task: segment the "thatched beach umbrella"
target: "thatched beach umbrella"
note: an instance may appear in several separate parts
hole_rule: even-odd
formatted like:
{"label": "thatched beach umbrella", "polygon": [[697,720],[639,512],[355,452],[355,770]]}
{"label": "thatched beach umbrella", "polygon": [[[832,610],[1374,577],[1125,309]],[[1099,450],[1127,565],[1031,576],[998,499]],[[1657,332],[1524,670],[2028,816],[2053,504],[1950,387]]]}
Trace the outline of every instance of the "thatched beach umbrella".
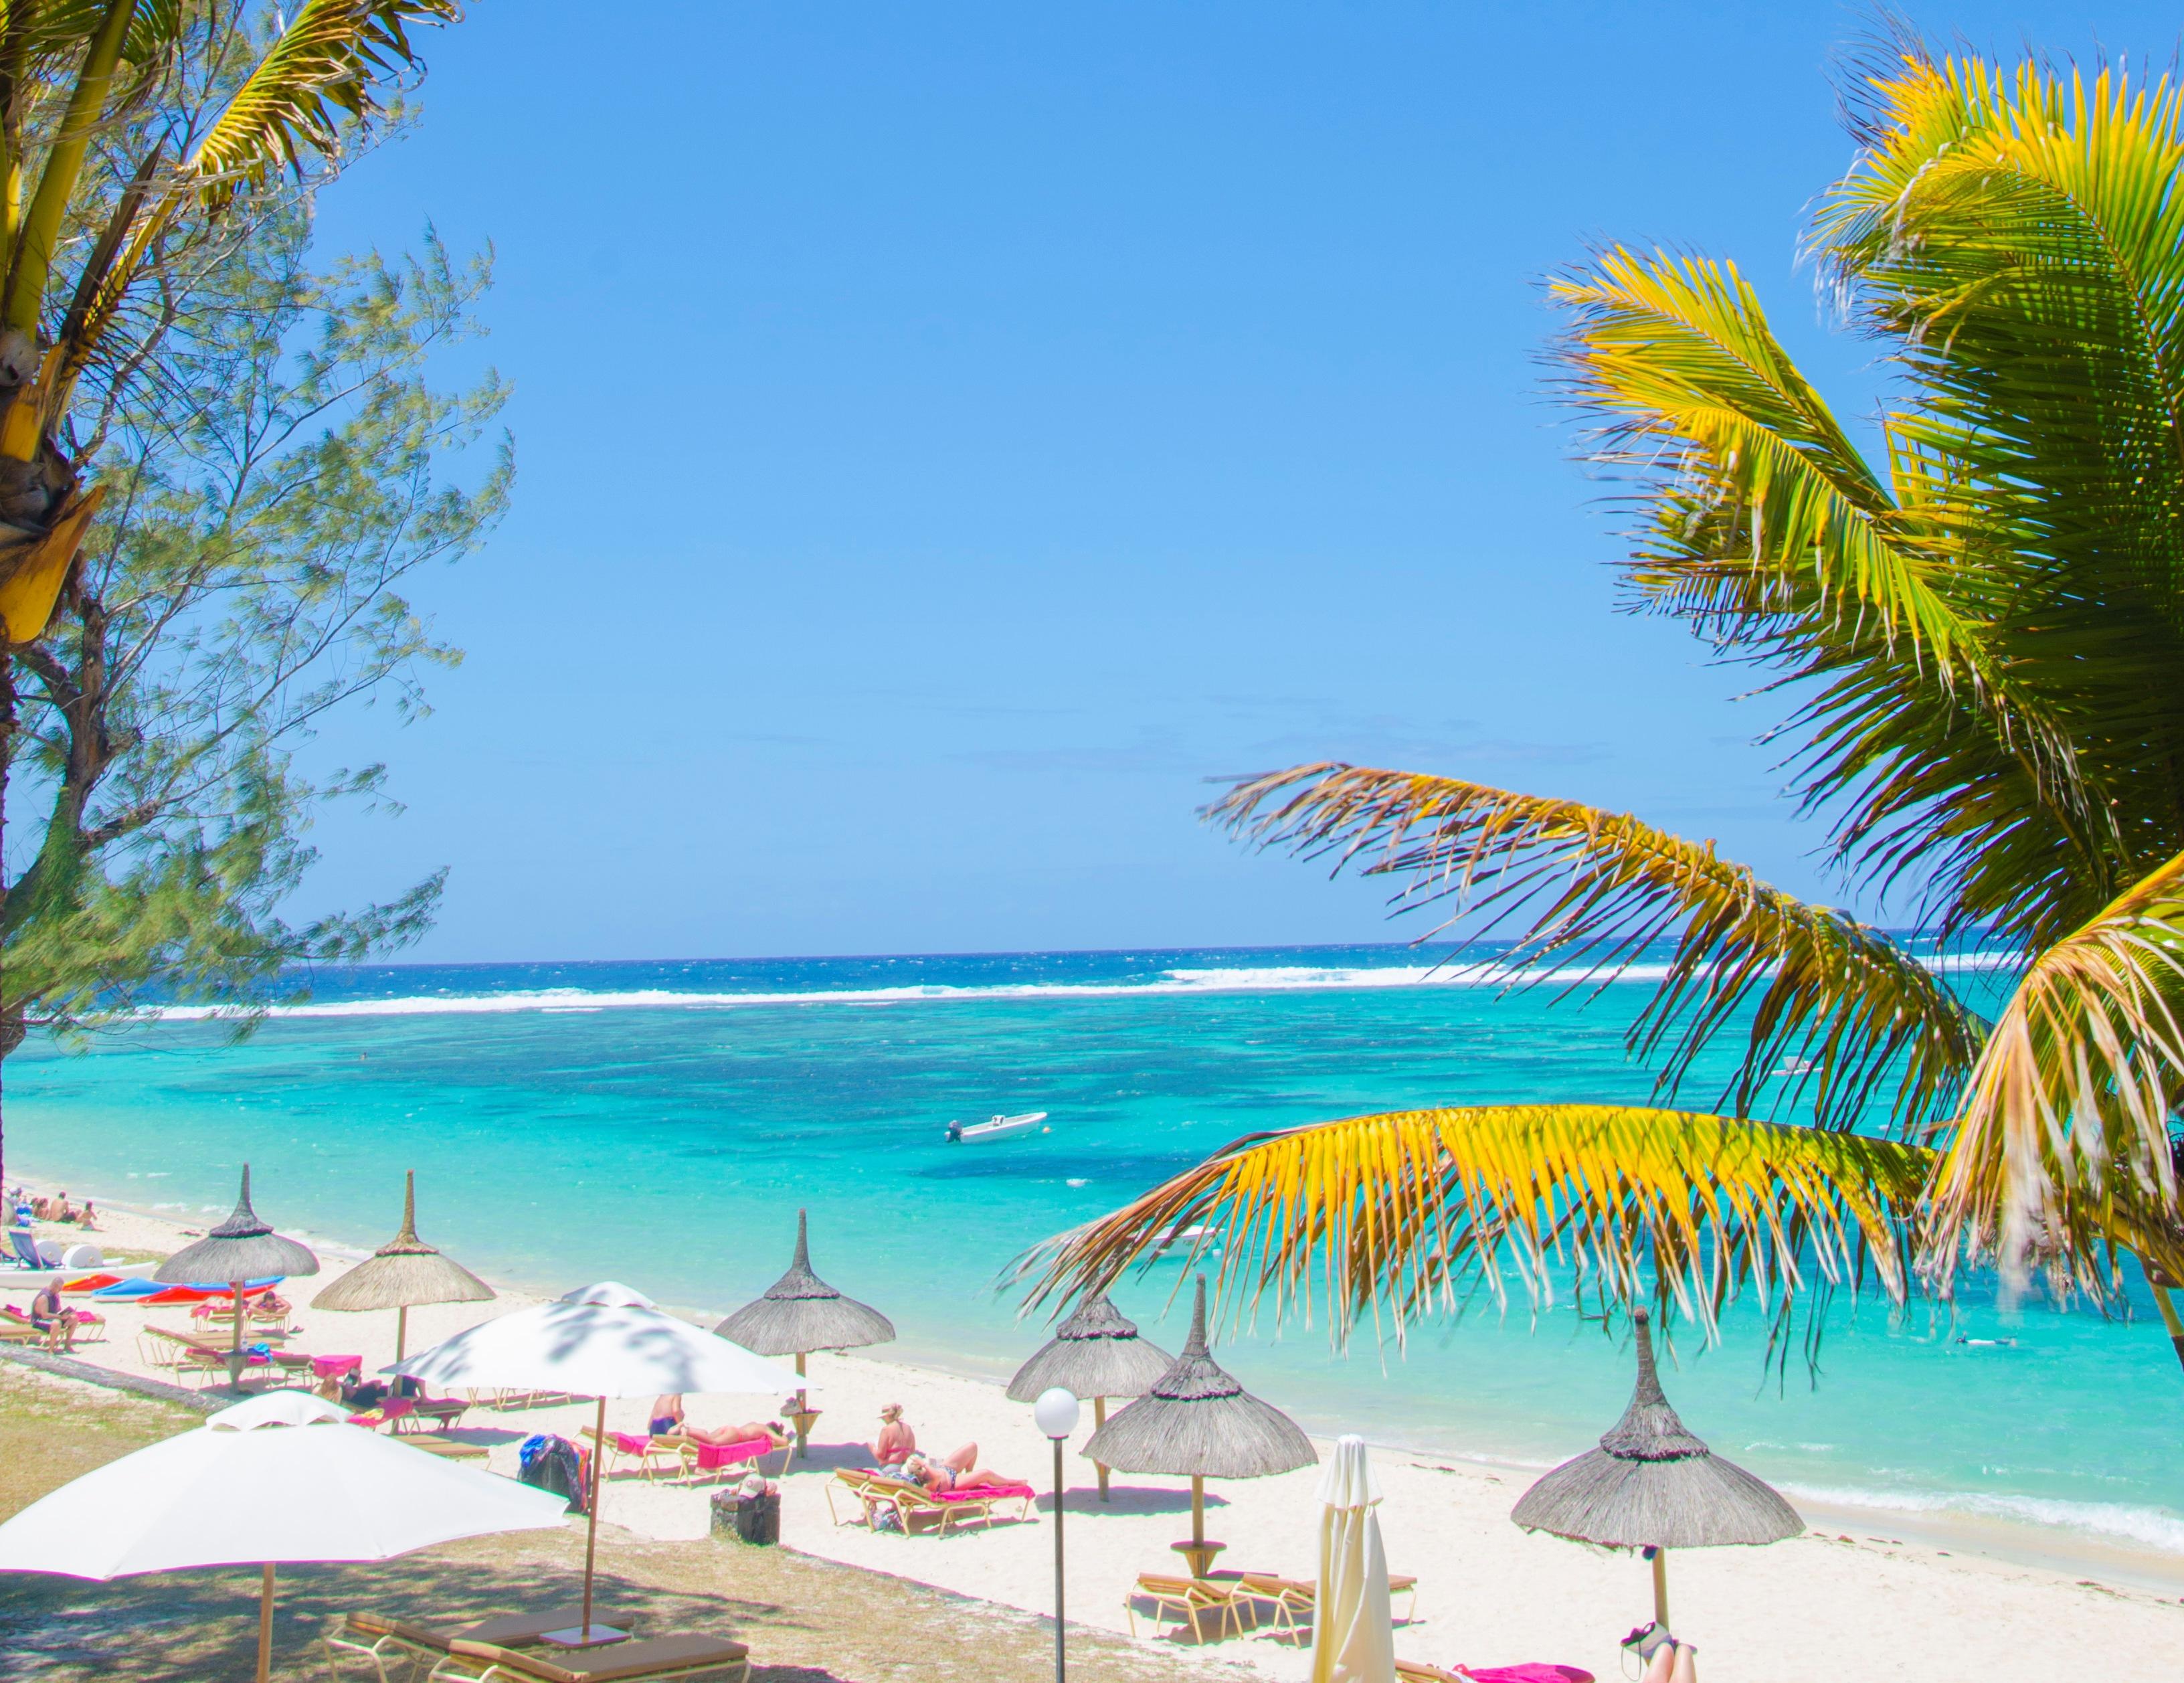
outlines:
{"label": "thatched beach umbrella", "polygon": [[[1093,1402],[1095,1429],[1105,1424],[1107,1396],[1134,1397],[1144,1395],[1172,1366],[1175,1359],[1140,1337],[1135,1324],[1122,1315],[1103,1293],[1095,1293],[1084,1299],[1057,1330],[1056,1336],[1019,1368],[1006,1392],[1011,1402],[1033,1402],[1049,1388],[1058,1386]],[[1100,1501],[1108,1500],[1109,1467],[1095,1461]]]}
{"label": "thatched beach umbrella", "polygon": [[1191,1329],[1183,1353],[1147,1390],[1094,1435],[1085,1452],[1096,1462],[1124,1472],[1190,1477],[1192,1494],[1192,1539],[1173,1546],[1187,1558],[1194,1577],[1205,1577],[1212,1558],[1226,1546],[1205,1540],[1203,1483],[1205,1477],[1251,1478],[1277,1474],[1317,1463],[1317,1455],[1305,1434],[1285,1414],[1251,1395],[1210,1357],[1206,1331],[1206,1281],[1202,1273],[1197,1280]]}
{"label": "thatched beach umbrella", "polygon": [[483,1281],[421,1240],[415,1231],[415,1174],[405,1173],[405,1200],[401,1227],[398,1234],[371,1257],[329,1285],[314,1298],[312,1307],[345,1312],[375,1311],[392,1307],[398,1309],[397,1362],[405,1354],[407,1309],[412,1306],[493,1300],[495,1294]]}
{"label": "thatched beach umbrella", "polygon": [[234,1335],[228,1362],[231,1386],[239,1388],[242,1368],[243,1286],[248,1280],[314,1275],[320,1270],[317,1257],[300,1243],[279,1236],[252,1209],[249,1190],[249,1165],[242,1165],[239,1202],[229,1218],[199,1240],[170,1257],[151,1276],[162,1285],[229,1285],[234,1294]]}
{"label": "thatched beach umbrella", "polygon": [[[810,1265],[806,1212],[800,1208],[794,1253],[788,1272],[760,1297],[722,1320],[712,1329],[718,1335],[763,1356],[793,1356],[800,1379],[806,1375],[806,1355],[816,1351],[836,1351],[892,1341],[896,1335],[891,1322],[879,1312],[845,1296],[816,1276]],[[795,1457],[802,1459],[815,1412],[809,1408],[805,1387],[800,1386],[790,1417],[796,1430]]]}
{"label": "thatched beach umbrella", "polygon": [[1802,1532],[1803,1521],[1780,1494],[1749,1473],[1716,1456],[1684,1425],[1660,1390],[1646,1311],[1634,1312],[1638,1372],[1633,1398],[1623,1416],[1596,1448],[1549,1471],[1528,1491],[1513,1510],[1512,1519],[1522,1528],[1601,1546],[1650,1550],[1652,1561],[1656,1624],[1663,1634],[1669,1631],[1665,1558],[1668,1549],[1770,1543]]}

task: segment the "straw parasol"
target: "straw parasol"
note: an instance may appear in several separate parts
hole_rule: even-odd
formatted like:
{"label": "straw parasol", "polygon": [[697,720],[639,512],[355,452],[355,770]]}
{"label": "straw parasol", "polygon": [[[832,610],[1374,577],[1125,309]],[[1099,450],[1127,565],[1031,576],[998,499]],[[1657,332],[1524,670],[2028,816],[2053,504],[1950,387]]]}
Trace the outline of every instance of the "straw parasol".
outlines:
{"label": "straw parasol", "polygon": [[245,1363],[242,1337],[244,1321],[243,1285],[251,1280],[315,1275],[320,1270],[317,1257],[302,1244],[280,1236],[253,1209],[250,1199],[250,1172],[248,1162],[242,1165],[239,1200],[231,1215],[204,1237],[169,1257],[153,1273],[153,1281],[164,1285],[227,1284],[234,1292],[234,1337],[228,1359],[230,1385],[239,1389],[241,1373]]}
{"label": "straw parasol", "polygon": [[393,1307],[398,1309],[397,1362],[405,1354],[407,1309],[410,1306],[493,1300],[495,1294],[483,1281],[418,1238],[415,1224],[415,1170],[406,1172],[404,1208],[399,1233],[370,1258],[330,1284],[315,1297],[312,1307],[343,1312],[373,1311]]}
{"label": "straw parasol", "polygon": [[[714,1328],[715,1334],[764,1356],[794,1356],[800,1380],[806,1376],[806,1357],[814,1351],[835,1351],[892,1341],[896,1333],[890,1321],[878,1311],[847,1297],[816,1277],[810,1265],[806,1211],[799,1209],[795,1249],[789,1269],[759,1298],[728,1316]],[[817,1413],[809,1408],[805,1388],[800,1384],[789,1414],[796,1431],[795,1457],[803,1458],[811,1425]]]}
{"label": "straw parasol", "polygon": [[[1135,1397],[1145,1394],[1173,1364],[1175,1359],[1140,1337],[1135,1324],[1122,1315],[1104,1293],[1092,1293],[1059,1327],[1056,1336],[1019,1368],[1006,1392],[1010,1401],[1032,1402],[1050,1388],[1059,1386],[1093,1403],[1095,1429],[1105,1425],[1107,1396]],[[1095,1462],[1100,1501],[1108,1500],[1109,1467]]]}
{"label": "straw parasol", "polygon": [[1768,1544],[1802,1533],[1804,1523],[1780,1493],[1743,1469],[1716,1456],[1685,1426],[1660,1390],[1646,1312],[1634,1311],[1638,1374],[1632,1400],[1618,1423],[1600,1440],[1600,1446],[1547,1472],[1519,1499],[1510,1517],[1520,1527],[1594,1545],[1647,1550],[1652,1561],[1656,1624],[1663,1635],[1669,1630],[1665,1556],[1669,1548]]}
{"label": "straw parasol", "polygon": [[1190,1562],[1194,1577],[1205,1577],[1210,1560],[1226,1546],[1204,1537],[1203,1480],[1206,1477],[1253,1478],[1280,1474],[1317,1463],[1317,1455],[1301,1428],[1279,1410],[1251,1395],[1210,1357],[1206,1331],[1206,1279],[1198,1276],[1190,1332],[1183,1353],[1147,1390],[1093,1435],[1085,1452],[1096,1462],[1129,1473],[1190,1476],[1192,1494],[1192,1539],[1173,1546]]}

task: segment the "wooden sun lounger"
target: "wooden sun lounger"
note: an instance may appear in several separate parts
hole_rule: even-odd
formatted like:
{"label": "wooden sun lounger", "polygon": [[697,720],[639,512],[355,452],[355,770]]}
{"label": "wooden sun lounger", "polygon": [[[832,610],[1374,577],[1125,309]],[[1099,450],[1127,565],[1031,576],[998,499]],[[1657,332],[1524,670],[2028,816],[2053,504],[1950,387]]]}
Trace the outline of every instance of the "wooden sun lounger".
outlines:
{"label": "wooden sun lounger", "polygon": [[919,1520],[938,1520],[933,1534],[945,1535],[951,1526],[972,1522],[991,1524],[997,1504],[1011,1500],[1019,1503],[1018,1520],[1027,1518],[1035,1494],[1026,1485],[994,1488],[975,1486],[944,1496],[934,1495],[922,1486],[872,1473],[864,1474],[859,1493],[870,1524],[878,1511],[889,1507],[896,1513],[904,1535],[912,1535]]}
{"label": "wooden sun lounger", "polygon": [[592,1442],[599,1455],[602,1477],[610,1478],[626,1463],[634,1463],[640,1475],[649,1480],[655,1480],[663,1465],[678,1477],[685,1469],[684,1441],[679,1439],[645,1436],[642,1449],[628,1449],[627,1441],[634,1441],[638,1435],[609,1431],[603,1442],[593,1427],[580,1428],[580,1435]]}
{"label": "wooden sun lounger", "polygon": [[[1219,1574],[1217,1582],[1234,1582],[1239,1597],[1249,1602],[1272,1607],[1275,1624],[1292,1636],[1301,1636],[1297,1621],[1312,1618],[1316,1606],[1316,1582],[1290,1579],[1276,1574],[1247,1571]],[[1402,1618],[1407,1623],[1414,1618],[1418,1579],[1412,1575],[1390,1574],[1389,1583],[1391,1598],[1407,1594],[1411,1599]]]}
{"label": "wooden sun lounger", "polygon": [[1394,1663],[1396,1675],[1400,1683],[1465,1683],[1456,1674],[1440,1668],[1420,1662],[1408,1661],[1397,1658]]}
{"label": "wooden sun lounger", "polygon": [[[863,1492],[866,1483],[876,1475],[866,1469],[841,1468],[824,1488],[831,1519],[836,1526],[851,1523],[870,1524],[871,1513]],[[838,1489],[849,1499],[849,1512],[845,1517],[835,1502]]]}
{"label": "wooden sun lounger", "polygon": [[1133,1636],[1136,1635],[1137,1602],[1148,1599],[1154,1603],[1153,1624],[1156,1636],[1163,1619],[1189,1624],[1196,1642],[1206,1641],[1201,1620],[1212,1614],[1217,1636],[1232,1626],[1238,1636],[1243,1635],[1245,1615],[1251,1610],[1249,1602],[1229,1583],[1148,1573],[1140,1574],[1124,1602]]}
{"label": "wooden sun lounger", "polygon": [[[585,1650],[550,1652],[537,1649],[519,1649],[465,1639],[451,1643],[451,1658],[433,1673],[436,1678],[471,1677],[480,1683],[652,1683],[655,1680],[715,1679],[722,1683],[744,1683],[749,1676],[749,1649],[740,1642],[693,1634],[677,1634],[649,1640],[627,1641]],[[465,1672],[452,1669],[459,1664],[476,1668]]]}
{"label": "wooden sun lounger", "polygon": [[139,1357],[151,1367],[180,1368],[183,1363],[184,1351],[194,1348],[203,1348],[203,1341],[194,1335],[178,1333],[148,1324],[141,1327],[136,1336]]}
{"label": "wooden sun lounger", "polygon": [[375,1683],[414,1683],[450,1657],[450,1644],[457,1639],[488,1641],[510,1648],[538,1642],[546,1632],[573,1628],[582,1620],[582,1606],[569,1606],[541,1613],[498,1617],[482,1621],[428,1624],[404,1621],[367,1612],[351,1613],[324,1637],[329,1674],[337,1682],[344,1670],[375,1679]]}
{"label": "wooden sun lounger", "polygon": [[[30,1316],[6,1305],[0,1305],[0,1329],[11,1333],[28,1333],[31,1337],[53,1342],[58,1341],[53,1329],[37,1328]],[[70,1335],[71,1345],[103,1340],[106,1335],[106,1322],[103,1316],[79,1310]]]}

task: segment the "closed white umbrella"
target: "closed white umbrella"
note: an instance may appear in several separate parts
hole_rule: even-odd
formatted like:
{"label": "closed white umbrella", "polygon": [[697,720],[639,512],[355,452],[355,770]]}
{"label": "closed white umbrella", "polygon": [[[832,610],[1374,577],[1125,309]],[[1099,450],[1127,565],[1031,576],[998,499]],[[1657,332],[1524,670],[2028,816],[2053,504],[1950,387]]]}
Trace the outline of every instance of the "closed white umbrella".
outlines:
{"label": "closed white umbrella", "polygon": [[1337,1441],[1334,1456],[1323,1473],[1318,1494],[1323,1505],[1320,1528],[1318,1575],[1314,1617],[1312,1683],[1395,1683],[1389,1574],[1375,1506],[1381,1499],[1362,1438],[1346,1435]]}
{"label": "closed white umbrella", "polygon": [[256,1563],[262,1569],[257,1679],[269,1676],[275,1563],[378,1561],[457,1538],[562,1525],[566,1505],[560,1497],[443,1459],[349,1424],[343,1410],[303,1392],[284,1391],[254,1398],[212,1415],[204,1424],[112,1462],[47,1495],[0,1526],[0,1570],[36,1571],[97,1580],[195,1567]]}
{"label": "closed white umbrella", "polygon": [[582,1640],[593,1640],[591,1612],[606,1400],[669,1393],[777,1394],[799,1386],[794,1372],[658,1309],[642,1294],[616,1282],[604,1282],[480,1324],[381,1371],[442,1387],[497,1387],[561,1392],[597,1399],[593,1470],[589,1491]]}

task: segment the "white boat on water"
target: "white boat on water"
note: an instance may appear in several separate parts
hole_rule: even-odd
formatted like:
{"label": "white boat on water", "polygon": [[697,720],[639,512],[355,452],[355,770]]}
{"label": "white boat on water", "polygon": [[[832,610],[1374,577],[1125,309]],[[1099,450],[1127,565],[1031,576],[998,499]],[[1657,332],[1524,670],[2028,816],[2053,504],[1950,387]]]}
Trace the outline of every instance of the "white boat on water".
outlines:
{"label": "white boat on water", "polygon": [[1010,1116],[997,1114],[986,1122],[967,1125],[950,1122],[946,1136],[950,1143],[979,1143],[1039,1131],[1050,1113],[1041,1111]]}
{"label": "white boat on water", "polygon": [[1212,1260],[1221,1256],[1222,1247],[1219,1238],[1212,1236],[1206,1225],[1199,1223],[1186,1226],[1163,1240],[1155,1246],[1147,1260],[1150,1263],[1185,1261],[1195,1257],[1201,1260]]}

